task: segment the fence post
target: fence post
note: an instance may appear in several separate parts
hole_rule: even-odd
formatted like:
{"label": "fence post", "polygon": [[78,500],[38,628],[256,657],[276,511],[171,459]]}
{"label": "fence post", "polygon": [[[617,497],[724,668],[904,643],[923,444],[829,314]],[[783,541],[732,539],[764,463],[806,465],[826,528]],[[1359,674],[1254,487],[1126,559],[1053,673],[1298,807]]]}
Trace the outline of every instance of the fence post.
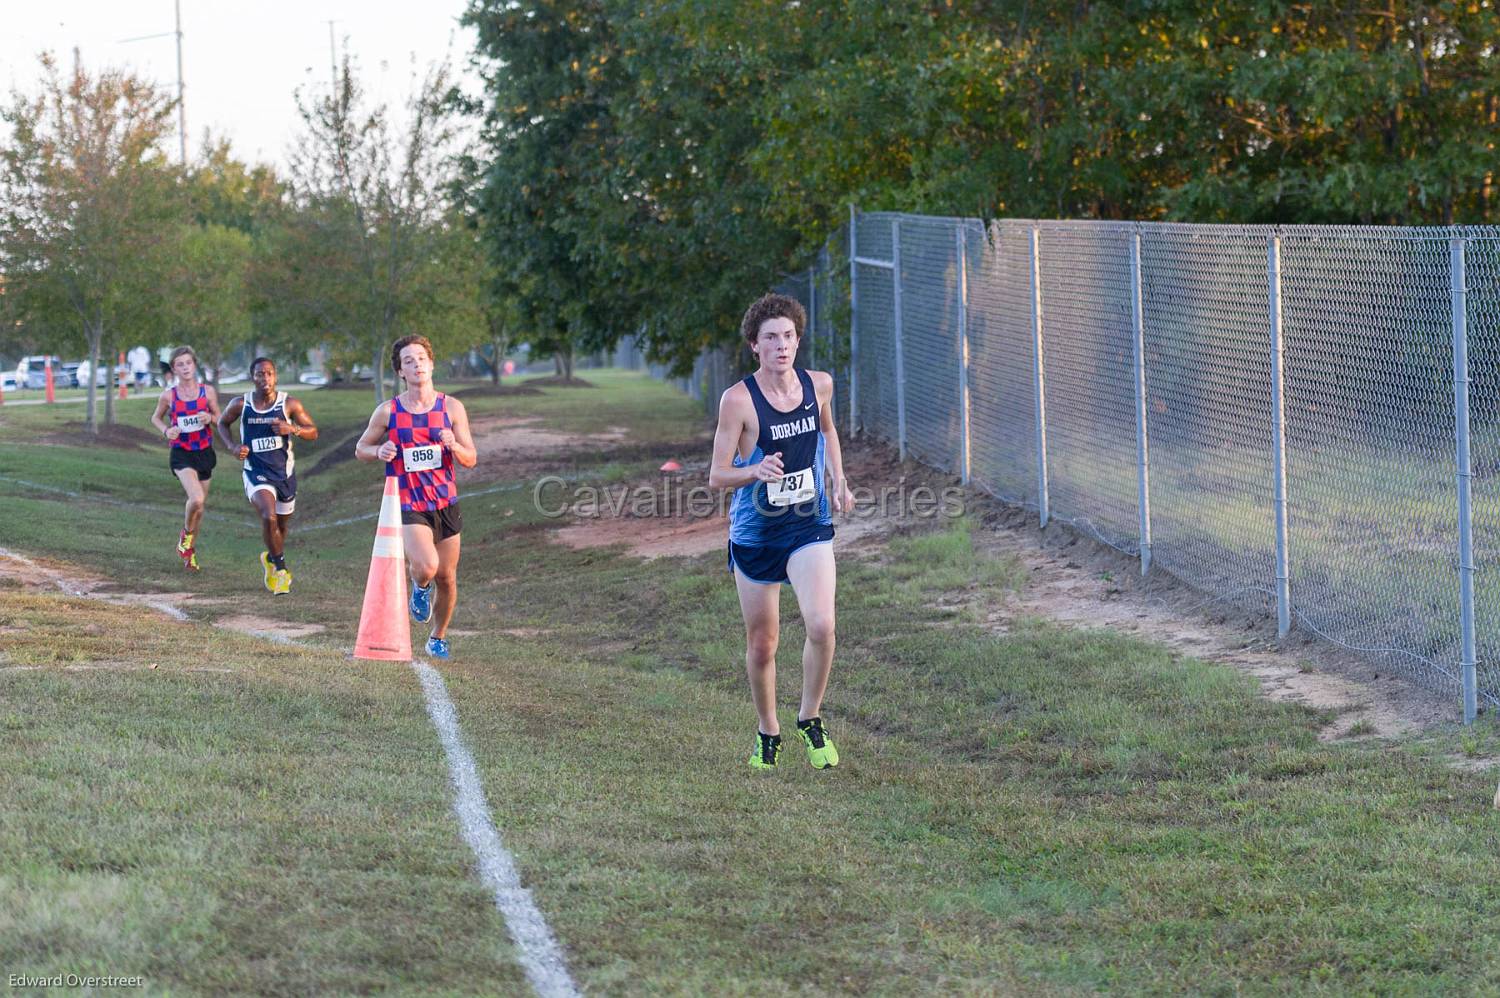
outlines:
{"label": "fence post", "polygon": [[1036,419],[1036,437],[1038,480],[1038,502],[1041,527],[1045,527],[1049,519],[1049,496],[1046,448],[1045,393],[1044,363],[1042,329],[1043,319],[1041,295],[1039,249],[1039,227],[1033,224],[1030,231],[1030,245],[1032,325],[1034,356],[1034,384]]}
{"label": "fence post", "polygon": [[893,247],[893,302],[894,322],[893,327],[895,374],[895,386],[897,409],[898,456],[900,460],[905,461],[907,454],[904,353],[903,348],[903,323],[900,219],[894,219],[891,224]]}
{"label": "fence post", "polygon": [[1269,314],[1271,333],[1273,446],[1274,510],[1276,540],[1276,585],[1278,636],[1285,637],[1290,630],[1290,600],[1285,467],[1285,441],[1284,386],[1280,243],[1279,232],[1272,232],[1268,247]]}
{"label": "fence post", "polygon": [[1149,448],[1146,394],[1143,297],[1141,270],[1141,237],[1138,226],[1131,234],[1130,250],[1136,409],[1139,527],[1141,574],[1146,575],[1151,567],[1152,547],[1149,478]]}
{"label": "fence post", "polygon": [[1461,626],[1461,668],[1464,724],[1473,724],[1477,713],[1477,692],[1471,490],[1472,478],[1470,443],[1469,376],[1467,353],[1466,239],[1456,235],[1450,241],[1450,272],[1455,394],[1460,600]]}
{"label": "fence post", "polygon": [[970,393],[968,374],[970,358],[967,319],[968,306],[966,221],[961,220],[956,227],[958,283],[959,299],[958,305],[960,416],[960,462],[961,484],[968,486],[971,474]]}
{"label": "fence post", "polygon": [[849,237],[850,295],[850,350],[849,373],[849,431],[851,438],[856,434],[858,427],[858,367],[859,347],[858,324],[857,263],[857,208],[851,203],[850,208]]}
{"label": "fence post", "polygon": [[817,310],[816,267],[810,266],[807,273],[808,287],[808,316],[807,327],[804,331],[809,345],[808,357],[806,367],[816,367],[817,349]]}

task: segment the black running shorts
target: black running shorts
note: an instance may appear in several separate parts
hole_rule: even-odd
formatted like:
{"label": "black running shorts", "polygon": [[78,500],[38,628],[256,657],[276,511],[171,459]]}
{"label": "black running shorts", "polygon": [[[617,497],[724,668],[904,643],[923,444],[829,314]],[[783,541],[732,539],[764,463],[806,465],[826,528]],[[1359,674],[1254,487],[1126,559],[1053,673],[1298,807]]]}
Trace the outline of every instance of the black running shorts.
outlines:
{"label": "black running shorts", "polygon": [[193,451],[182,447],[170,447],[169,466],[174,477],[179,470],[190,469],[195,471],[200,481],[210,480],[216,464],[216,451],[211,447]]}
{"label": "black running shorts", "polygon": [[434,542],[439,542],[449,537],[460,535],[462,528],[462,520],[458,503],[454,502],[438,510],[428,511],[402,510],[402,521],[403,525],[425,525],[432,529]]}

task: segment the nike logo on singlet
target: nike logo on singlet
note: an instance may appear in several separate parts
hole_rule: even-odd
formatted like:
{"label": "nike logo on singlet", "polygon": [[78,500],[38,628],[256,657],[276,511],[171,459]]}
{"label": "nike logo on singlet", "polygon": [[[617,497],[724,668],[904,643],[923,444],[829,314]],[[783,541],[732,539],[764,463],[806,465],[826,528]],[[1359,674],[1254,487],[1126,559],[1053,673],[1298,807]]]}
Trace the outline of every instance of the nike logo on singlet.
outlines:
{"label": "nike logo on singlet", "polygon": [[804,418],[781,424],[772,424],[769,428],[771,440],[780,440],[792,436],[812,431],[815,427],[815,417],[810,415]]}

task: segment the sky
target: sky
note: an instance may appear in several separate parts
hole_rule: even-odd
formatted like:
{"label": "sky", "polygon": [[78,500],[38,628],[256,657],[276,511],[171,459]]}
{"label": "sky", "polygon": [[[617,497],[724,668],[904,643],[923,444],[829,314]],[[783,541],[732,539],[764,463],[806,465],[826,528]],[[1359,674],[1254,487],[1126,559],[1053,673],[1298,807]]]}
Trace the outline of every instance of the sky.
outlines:
{"label": "sky", "polygon": [[[200,152],[205,126],[217,137],[229,137],[236,158],[284,167],[301,125],[293,93],[311,85],[321,97],[331,86],[330,19],[340,57],[346,46],[370,95],[399,109],[428,65],[449,55],[467,90],[478,91],[477,76],[468,68],[475,32],[457,24],[467,0],[279,0],[261,0],[254,4],[224,0],[180,0],[183,38],[183,70],[189,161]],[[39,91],[38,53],[51,49],[68,68],[75,46],[90,74],[106,66],[130,69],[175,93],[177,74],[173,0],[0,0],[0,99],[8,106],[13,89],[32,96]],[[174,133],[169,147],[175,158],[179,147]],[[135,41],[124,40],[159,34],[164,37]]]}

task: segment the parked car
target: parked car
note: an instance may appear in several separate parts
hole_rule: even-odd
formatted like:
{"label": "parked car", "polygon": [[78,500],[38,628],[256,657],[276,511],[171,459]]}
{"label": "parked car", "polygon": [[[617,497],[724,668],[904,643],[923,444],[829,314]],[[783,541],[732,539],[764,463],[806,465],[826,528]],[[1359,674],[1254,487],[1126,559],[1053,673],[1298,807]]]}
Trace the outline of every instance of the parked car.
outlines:
{"label": "parked car", "polygon": [[[45,388],[47,355],[23,357],[16,370],[17,378],[22,387],[37,389]],[[65,383],[60,376],[61,358],[53,355],[51,358],[55,387],[64,387]]]}
{"label": "parked car", "polygon": [[12,392],[19,389],[20,384],[15,371],[0,371],[0,392]]}
{"label": "parked car", "polygon": [[317,371],[305,371],[298,375],[298,383],[314,386],[322,386],[328,384],[328,377],[323,372]]}

